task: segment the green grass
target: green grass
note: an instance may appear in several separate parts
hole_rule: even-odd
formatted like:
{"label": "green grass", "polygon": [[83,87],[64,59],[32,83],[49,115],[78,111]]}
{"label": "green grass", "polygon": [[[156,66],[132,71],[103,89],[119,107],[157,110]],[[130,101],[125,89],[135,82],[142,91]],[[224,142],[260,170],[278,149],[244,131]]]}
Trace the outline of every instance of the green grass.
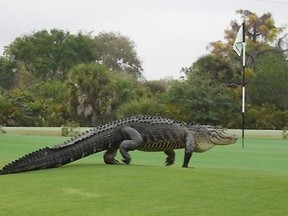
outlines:
{"label": "green grass", "polygon": [[[132,152],[132,164],[128,166],[112,166],[104,165],[102,159],[102,152],[60,168],[9,175],[0,176],[0,216],[63,215],[75,216],[83,215],[87,216],[132,215],[166,216],[179,215],[270,215],[286,215],[288,211],[287,201],[288,197],[288,141],[279,139],[282,137],[267,136],[267,131],[262,138],[258,134],[246,139],[245,148],[241,148],[241,142],[228,146],[216,147],[209,151],[201,154],[193,154],[190,165],[195,168],[185,169],[181,168],[183,157],[183,151],[176,151],[176,164],[170,167],[163,167],[165,155],[161,153]],[[47,145],[51,146],[66,139],[62,137],[22,135],[9,133],[0,135],[0,167],[25,154]]]}

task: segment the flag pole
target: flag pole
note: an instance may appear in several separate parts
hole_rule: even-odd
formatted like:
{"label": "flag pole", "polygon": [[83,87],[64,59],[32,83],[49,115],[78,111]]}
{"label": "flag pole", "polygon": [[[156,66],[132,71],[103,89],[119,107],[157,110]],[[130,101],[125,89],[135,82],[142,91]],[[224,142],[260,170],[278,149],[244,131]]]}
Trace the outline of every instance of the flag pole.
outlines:
{"label": "flag pole", "polygon": [[245,52],[246,54],[245,47],[246,49],[245,34],[245,22],[243,22],[243,38],[242,36],[243,40],[242,45],[243,50],[242,55],[243,59],[242,60],[242,148],[244,148],[245,138],[245,68],[246,64],[245,63],[246,61],[245,56],[246,58]]}
{"label": "flag pole", "polygon": [[233,49],[237,54],[240,57],[242,55],[242,95],[242,148],[244,148],[244,143],[245,133],[244,135],[245,129],[245,71],[246,53],[245,48],[246,50],[245,33],[245,22],[244,20],[240,27],[236,36],[235,43],[234,41]]}

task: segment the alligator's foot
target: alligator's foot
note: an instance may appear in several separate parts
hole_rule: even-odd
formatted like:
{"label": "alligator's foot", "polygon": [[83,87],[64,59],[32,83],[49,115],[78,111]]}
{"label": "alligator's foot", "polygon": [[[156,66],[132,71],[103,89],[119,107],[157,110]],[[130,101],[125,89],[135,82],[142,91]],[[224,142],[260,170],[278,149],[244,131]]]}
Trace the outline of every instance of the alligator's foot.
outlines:
{"label": "alligator's foot", "polygon": [[172,166],[170,165],[174,164],[175,158],[175,152],[172,150],[168,150],[164,152],[167,156],[165,163],[166,166]]}
{"label": "alligator's foot", "polygon": [[105,161],[104,160],[105,164],[112,165],[122,165],[122,163],[115,159],[116,160],[110,161]]}
{"label": "alligator's foot", "polygon": [[123,163],[127,165],[129,165],[131,161],[131,159],[129,158],[125,158],[127,159],[122,159]]}
{"label": "alligator's foot", "polygon": [[115,158],[117,151],[118,150],[109,149],[111,150],[108,150],[104,153],[103,158],[105,163],[108,164],[113,164],[117,165],[122,163],[115,159]]}
{"label": "alligator's foot", "polygon": [[116,165],[122,165],[122,163],[115,159],[109,163],[107,164]]}
{"label": "alligator's foot", "polygon": [[182,165],[182,168],[187,168],[194,169],[194,167],[188,167],[188,165]]}
{"label": "alligator's foot", "polygon": [[173,165],[174,161],[175,160],[171,160],[171,158],[167,157],[165,163],[166,166],[170,166]]}

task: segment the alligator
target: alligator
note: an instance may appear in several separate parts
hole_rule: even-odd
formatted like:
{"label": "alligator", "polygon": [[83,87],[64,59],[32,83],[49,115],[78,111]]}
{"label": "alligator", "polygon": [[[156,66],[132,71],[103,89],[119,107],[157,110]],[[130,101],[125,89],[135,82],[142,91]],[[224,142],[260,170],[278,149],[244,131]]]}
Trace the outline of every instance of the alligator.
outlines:
{"label": "alligator", "polygon": [[[178,122],[170,119],[157,116],[135,116],[115,121],[96,127],[61,144],[50,147],[45,147],[24,156],[6,165],[0,171],[0,175],[13,173],[17,173],[48,168],[56,168],[80,159],[87,156],[98,152],[105,151],[103,158],[106,164],[130,164],[131,158],[129,151],[137,150],[154,152],[157,151],[163,151],[167,156],[165,163],[168,167],[173,164],[175,160],[175,154],[174,149],[185,149],[184,154],[184,161],[182,167],[187,168],[193,152],[204,152],[210,149],[216,145],[226,145],[235,143],[237,139],[235,135],[226,134],[222,130],[212,126],[202,125],[196,125],[188,123]],[[115,159],[116,153],[119,150],[123,158],[122,163]]]}

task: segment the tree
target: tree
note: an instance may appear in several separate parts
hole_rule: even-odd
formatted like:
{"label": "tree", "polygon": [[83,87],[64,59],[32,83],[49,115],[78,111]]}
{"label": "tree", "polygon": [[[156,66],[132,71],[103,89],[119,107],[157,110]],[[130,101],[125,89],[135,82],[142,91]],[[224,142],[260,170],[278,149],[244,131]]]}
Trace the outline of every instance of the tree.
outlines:
{"label": "tree", "polygon": [[145,81],[144,84],[147,88],[147,91],[148,89],[150,95],[154,95],[164,93],[166,92],[168,87],[168,82],[170,81],[166,80],[155,80],[151,81]]}
{"label": "tree", "polygon": [[219,84],[229,87],[234,88],[240,85],[241,81],[241,76],[239,68],[234,66],[231,62],[221,58],[217,58],[217,56],[210,54],[199,57],[198,60],[190,67],[181,69],[183,73],[184,72],[188,78],[189,79],[193,79],[194,74],[208,78]]}
{"label": "tree", "polygon": [[[280,34],[284,31],[285,27],[276,27],[275,22],[271,14],[272,13],[266,13],[260,16],[248,10],[243,10],[241,9],[236,11],[236,14],[239,14],[244,21],[245,19],[245,28],[247,48],[246,53],[248,57],[247,66],[252,68],[254,67],[257,55],[264,50],[270,49],[274,47],[278,42],[281,39]],[[230,21],[230,25],[225,31],[225,41],[218,41],[210,43],[208,47],[213,55],[228,60],[235,58],[232,47],[238,31],[242,23],[239,24],[236,20]]]}
{"label": "tree", "polygon": [[110,111],[113,96],[115,95],[114,88],[114,84],[113,80],[112,75],[107,68],[103,65],[92,63],[89,64],[81,64],[74,67],[70,70],[68,77],[69,78],[67,82],[68,96],[70,98],[69,105],[70,112],[72,116],[79,121],[81,125],[95,125],[104,121],[105,119],[105,114]]}
{"label": "tree", "polygon": [[111,108],[112,115],[115,116],[114,113],[115,115],[114,111],[118,109],[118,107],[129,102],[129,101],[136,100],[138,96],[136,91],[138,83],[135,79],[134,77],[127,75],[128,76],[123,76],[120,74],[113,74],[115,85],[115,94],[112,101]]}
{"label": "tree", "polygon": [[14,86],[15,80],[15,64],[11,62],[7,59],[3,57],[0,57],[0,87],[2,87],[5,89],[10,89]]}
{"label": "tree", "polygon": [[108,33],[101,33],[94,38],[100,57],[98,63],[106,65],[111,71],[120,72],[120,73],[129,74],[136,78],[142,77],[142,73],[143,69],[142,70],[141,62],[138,58],[135,49],[135,43],[125,36],[123,36],[119,33],[112,32]]}
{"label": "tree", "polygon": [[[267,44],[271,43],[273,44],[280,34],[284,29],[284,27],[277,27],[275,26],[275,22],[273,18],[271,13],[265,13],[261,16],[259,16],[255,13],[252,12],[248,10],[243,10],[241,9],[236,11],[236,13],[241,15],[242,19],[245,20],[245,29],[246,35],[250,41]],[[230,23],[231,31],[227,29],[226,31],[225,29],[225,38],[229,41],[233,41],[235,38],[235,34],[231,34],[232,29],[233,32],[237,32],[240,26],[235,20]]]}
{"label": "tree", "polygon": [[231,89],[225,86],[220,84],[210,77],[201,75],[193,72],[193,66],[187,80],[175,82],[169,89],[166,97],[171,105],[178,106],[179,111],[175,112],[180,114],[181,120],[203,124],[221,125],[228,127],[235,126],[237,122],[237,114],[239,105],[235,93]]}
{"label": "tree", "polygon": [[37,78],[42,79],[59,78],[57,79],[63,80],[66,78],[68,70],[76,64],[97,61],[97,53],[96,46],[91,36],[80,33],[76,35],[71,35],[68,31],[66,32],[62,30],[53,29],[49,31],[45,30],[35,32],[30,35],[26,35],[17,38],[6,48],[4,53],[9,59],[12,62],[24,64],[27,71]]}
{"label": "tree", "polygon": [[43,126],[61,126],[71,121],[68,111],[67,102],[70,100],[67,96],[65,83],[59,80],[55,79],[54,80],[50,80],[42,81],[36,83],[28,88],[28,90],[33,96],[37,102],[41,103],[45,107],[45,111],[42,117],[43,122]]}
{"label": "tree", "polygon": [[[283,110],[287,108],[287,85],[288,81],[287,74],[287,62],[285,54],[287,54],[286,38],[286,34],[281,35],[285,28],[276,26],[271,13],[266,13],[260,16],[247,10],[238,10],[237,12],[245,22],[246,32],[246,67],[245,71],[247,92],[246,96],[247,118],[247,123],[249,123],[249,127],[260,127],[271,128],[267,124],[272,122],[266,116],[255,115],[254,111],[261,110],[268,110],[264,106],[269,107],[273,105],[276,109],[268,109],[276,113],[281,113],[281,115],[277,114],[277,116],[285,116],[285,114],[282,115]],[[193,69],[189,70],[188,79],[193,77],[196,73],[204,78],[208,76],[222,85],[227,83],[229,84],[225,86],[234,88],[233,93],[238,96],[237,104],[240,103],[241,88],[240,87],[242,72],[240,61],[242,60],[234,53],[232,47],[237,33],[239,29],[240,25],[235,19],[225,31],[225,41],[220,41],[212,42],[209,47],[211,53],[210,57],[199,58],[195,64]],[[257,121],[253,121],[249,118],[255,119],[255,117],[263,119],[261,124]],[[272,126],[276,128],[274,121]]]}
{"label": "tree", "polygon": [[7,46],[4,53],[9,61],[16,64],[16,72],[17,74],[18,65],[24,65],[26,71],[36,78],[43,80],[56,78],[62,80],[66,80],[69,69],[78,64],[97,62],[106,65],[110,71],[119,72],[126,74],[129,74],[136,78],[142,77],[142,71],[141,62],[138,58],[135,49],[135,44],[128,37],[120,35],[119,33],[102,33],[93,38],[91,34],[84,34],[81,32],[75,35],[71,34],[67,31],[53,29],[49,31],[45,30],[38,31],[17,38],[8,46]]}
{"label": "tree", "polygon": [[283,52],[274,50],[275,51],[271,51],[263,53],[258,57],[258,62],[255,68],[255,75],[252,80],[249,86],[248,91],[249,96],[251,103],[260,106],[264,104],[272,104],[278,108],[282,110],[288,110],[288,66],[286,61],[286,57]]}

